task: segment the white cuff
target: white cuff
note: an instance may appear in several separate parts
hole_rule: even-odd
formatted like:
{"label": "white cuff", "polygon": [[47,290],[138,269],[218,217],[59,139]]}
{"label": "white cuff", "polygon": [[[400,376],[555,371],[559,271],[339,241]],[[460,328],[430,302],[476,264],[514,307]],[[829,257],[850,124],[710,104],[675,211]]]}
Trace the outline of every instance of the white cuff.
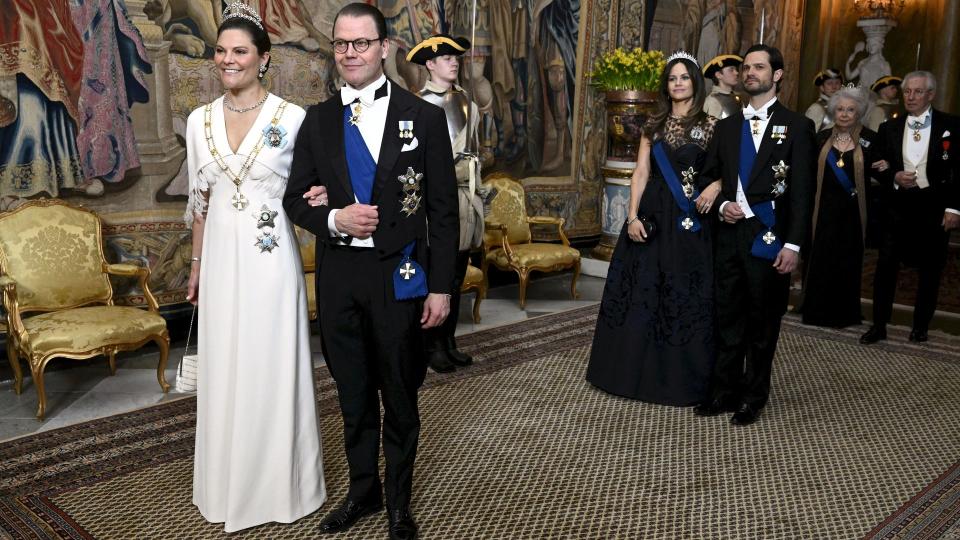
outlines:
{"label": "white cuff", "polygon": [[719,206],[718,211],[718,219],[722,222],[724,218],[723,216],[723,212],[725,205],[730,203],[732,201],[725,201]]}
{"label": "white cuff", "polygon": [[959,210],[952,208],[947,208],[946,207],[945,212],[953,214],[960,215],[960,210]]}
{"label": "white cuff", "polygon": [[785,242],[784,247],[793,251],[799,254],[800,250],[800,247],[794,244],[790,243],[786,243]]}
{"label": "white cuff", "polygon": [[328,215],[328,229],[331,237],[346,237],[335,227],[335,216],[339,209],[331,209]]}

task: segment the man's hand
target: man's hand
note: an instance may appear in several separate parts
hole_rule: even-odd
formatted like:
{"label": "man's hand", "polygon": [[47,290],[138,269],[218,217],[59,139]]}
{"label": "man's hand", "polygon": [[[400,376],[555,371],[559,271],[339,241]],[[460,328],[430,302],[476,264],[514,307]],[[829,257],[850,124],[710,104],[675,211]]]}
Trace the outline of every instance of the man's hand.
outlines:
{"label": "man's hand", "polygon": [[950,212],[945,212],[942,223],[945,231],[950,231],[959,227],[960,227],[960,215]]}
{"label": "man's hand", "polygon": [[359,239],[365,239],[371,236],[376,229],[378,224],[378,217],[377,206],[373,206],[357,203],[355,203],[340,210],[335,214],[334,221],[336,228],[340,233]]}
{"label": "man's hand", "polygon": [[723,222],[733,223],[745,217],[745,215],[739,204],[735,201],[730,201],[729,204],[725,204],[721,213]]}
{"label": "man's hand", "polygon": [[781,274],[789,274],[797,267],[798,259],[798,253],[786,247],[781,249],[773,263],[773,267]]}
{"label": "man's hand", "polygon": [[903,188],[912,188],[917,186],[916,180],[916,176],[917,176],[915,171],[907,172],[909,171],[900,171],[895,174],[894,179],[897,184]]}
{"label": "man's hand", "polygon": [[315,207],[328,204],[327,190],[325,186],[312,186],[303,196],[307,201],[310,206]]}
{"label": "man's hand", "polygon": [[422,316],[420,321],[423,329],[433,328],[443,324],[450,312],[450,296],[445,294],[429,293],[424,303]]}

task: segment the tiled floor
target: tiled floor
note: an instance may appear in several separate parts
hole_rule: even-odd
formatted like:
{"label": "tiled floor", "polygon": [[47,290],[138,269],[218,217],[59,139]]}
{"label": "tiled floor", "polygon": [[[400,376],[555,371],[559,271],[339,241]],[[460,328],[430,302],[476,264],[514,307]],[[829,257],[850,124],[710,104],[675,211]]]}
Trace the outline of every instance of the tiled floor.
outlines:
{"label": "tiled floor", "polygon": [[[0,441],[79,422],[120,413],[184,396],[173,389],[166,395],[161,392],[155,376],[157,354],[148,354],[131,353],[118,356],[116,376],[110,377],[105,358],[94,359],[74,368],[51,371],[45,375],[47,394],[47,418],[42,422],[36,420],[37,395],[30,379],[25,380],[23,394],[16,396],[11,381],[0,382]],[[474,324],[471,317],[474,294],[464,295],[457,333],[468,333],[522,320],[531,317],[565,310],[598,301],[602,293],[604,280],[582,275],[578,281],[579,299],[572,300],[569,293],[570,275],[563,274],[535,279],[529,286],[526,310],[519,310],[517,285],[509,285],[492,288],[480,305],[481,324]],[[171,349],[166,379],[173,386],[176,376],[176,365],[183,352],[181,343]],[[313,336],[314,362],[321,362],[319,337]]]}

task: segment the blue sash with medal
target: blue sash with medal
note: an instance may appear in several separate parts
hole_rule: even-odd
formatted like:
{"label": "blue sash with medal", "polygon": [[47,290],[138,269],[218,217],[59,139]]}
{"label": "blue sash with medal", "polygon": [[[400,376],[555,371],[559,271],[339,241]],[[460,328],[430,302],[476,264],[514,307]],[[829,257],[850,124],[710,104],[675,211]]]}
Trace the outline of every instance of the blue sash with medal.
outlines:
{"label": "blue sash with medal", "polygon": [[[782,243],[772,231],[776,221],[773,201],[768,201],[755,205],[751,205],[751,209],[755,215],[767,229],[756,236],[751,247],[751,254],[759,258],[774,260],[782,248]],[[757,153],[753,140],[748,120],[744,119],[740,147],[739,176],[745,195]]]}
{"label": "blue sash with medal", "polygon": [[662,176],[670,190],[676,203],[683,215],[678,220],[677,227],[681,230],[696,232],[700,230],[701,224],[696,214],[691,211],[692,205],[691,201],[699,197],[700,193],[692,183],[693,179],[689,179],[693,189],[691,198],[687,198],[684,192],[684,188],[678,176],[673,162],[668,155],[663,142],[658,140],[653,146],[652,151]]}
{"label": "blue sash with medal", "polygon": [[[345,155],[352,188],[358,201],[363,204],[370,204],[377,165],[363,139],[358,127],[350,123],[351,112],[349,107],[344,107],[344,139]],[[397,300],[406,300],[426,296],[428,292],[426,276],[422,267],[411,257],[417,241],[413,241],[403,248],[403,256],[398,266],[393,273],[394,295]]]}
{"label": "blue sash with medal", "polygon": [[416,245],[415,239],[404,247],[401,261],[394,273],[393,280],[395,296],[396,300],[407,300],[428,295],[428,290],[425,272],[420,264],[412,259],[411,256]]}
{"label": "blue sash with medal", "polygon": [[357,126],[350,123],[351,112],[349,106],[344,106],[344,140],[346,161],[352,187],[358,202],[370,205],[377,164],[370,152]]}
{"label": "blue sash with medal", "polygon": [[851,181],[843,168],[839,167],[836,163],[839,158],[836,154],[836,149],[831,149],[828,156],[827,161],[834,173],[834,175],[841,187],[852,197],[856,195],[856,190],[855,185]]}

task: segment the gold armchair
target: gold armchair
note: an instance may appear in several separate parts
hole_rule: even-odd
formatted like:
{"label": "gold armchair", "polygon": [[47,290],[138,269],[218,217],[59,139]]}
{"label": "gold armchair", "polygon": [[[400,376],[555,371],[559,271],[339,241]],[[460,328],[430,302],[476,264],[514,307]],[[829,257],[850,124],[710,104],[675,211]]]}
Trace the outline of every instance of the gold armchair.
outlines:
{"label": "gold armchair", "polygon": [[[85,209],[72,207],[57,199],[43,199],[28,202],[11,212],[0,214],[0,282],[9,332],[7,339],[7,356],[14,372],[16,393],[21,394],[23,378],[18,358],[24,357],[29,365],[38,396],[38,419],[44,419],[46,404],[43,375],[46,365],[54,358],[86,359],[100,355],[107,355],[111,375],[116,371],[116,352],[136,349],[151,341],[156,343],[160,352],[156,376],[163,392],[170,388],[164,377],[169,348],[169,337],[165,320],[159,315],[157,302],[148,287],[149,269],[129,264],[107,264],[103,252],[100,218],[94,213]],[[137,277],[149,310],[113,305],[113,291],[108,275]]]}
{"label": "gold armchair", "polygon": [[[485,219],[484,252],[482,273],[486,276],[490,264],[501,270],[513,270],[519,277],[519,300],[521,309],[525,309],[528,280],[531,271],[550,272],[572,269],[571,296],[577,299],[576,283],[580,270],[580,252],[571,246],[563,230],[564,218],[540,216],[531,217],[526,214],[524,188],[519,182],[503,175],[494,175],[484,181],[485,185],[497,190],[490,204],[490,213]],[[556,225],[562,245],[548,243],[532,242],[531,224]]]}
{"label": "gold armchair", "polygon": [[[479,306],[482,300],[485,298],[488,285],[485,274],[477,267],[468,264],[463,282],[461,286],[461,294],[470,292],[472,291],[476,293],[472,311],[472,319],[475,324],[479,323],[481,319],[479,312]],[[450,316],[456,316],[455,313]]]}

